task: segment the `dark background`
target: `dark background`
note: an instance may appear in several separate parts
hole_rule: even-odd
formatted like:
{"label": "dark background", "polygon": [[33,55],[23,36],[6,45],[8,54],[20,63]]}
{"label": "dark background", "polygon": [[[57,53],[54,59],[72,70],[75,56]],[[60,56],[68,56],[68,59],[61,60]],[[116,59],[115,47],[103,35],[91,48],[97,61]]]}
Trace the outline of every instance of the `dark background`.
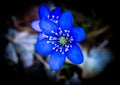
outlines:
{"label": "dark background", "polygon": [[[114,33],[114,37],[111,39],[111,43],[110,46],[112,50],[113,54],[114,52],[115,61],[109,65],[106,69],[101,75],[96,77],[92,79],[86,80],[88,79],[84,80],[83,79],[83,83],[87,85],[90,85],[95,84],[93,85],[102,84],[109,84],[114,83],[112,84],[116,85],[117,81],[118,78],[119,80],[119,72],[118,70],[120,67],[118,63],[119,59],[120,56],[118,54],[119,50],[118,45],[119,47],[118,40],[119,36],[117,36],[117,32],[118,28],[116,24],[117,22],[118,21],[114,20],[118,18],[117,13],[118,11],[117,4],[116,4],[112,1],[104,2],[106,1],[96,1],[92,2],[75,0],[55,0],[53,1],[56,5],[63,4],[67,7],[82,12],[86,15],[90,15],[90,9],[92,9],[96,12],[97,16],[97,18],[102,18],[104,23],[107,23],[112,25],[112,32]],[[15,0],[17,1],[9,0],[4,0],[0,1],[0,82],[6,82],[11,81],[11,83],[15,83],[13,82],[18,81],[16,84],[22,81],[25,81],[29,83],[32,82],[37,83],[41,85],[41,83],[47,84],[46,83],[52,84],[50,83],[52,82],[43,75],[34,76],[32,75],[25,75],[24,72],[15,73],[15,71],[13,71],[13,69],[7,66],[3,57],[4,48],[7,43],[7,39],[6,41],[3,35],[6,33],[7,29],[5,23],[6,19],[7,19],[13,14],[17,12],[19,12],[30,5],[31,4],[41,3],[46,1],[48,0]],[[41,71],[43,74],[45,73],[41,70]],[[15,68],[14,70],[16,70]]]}

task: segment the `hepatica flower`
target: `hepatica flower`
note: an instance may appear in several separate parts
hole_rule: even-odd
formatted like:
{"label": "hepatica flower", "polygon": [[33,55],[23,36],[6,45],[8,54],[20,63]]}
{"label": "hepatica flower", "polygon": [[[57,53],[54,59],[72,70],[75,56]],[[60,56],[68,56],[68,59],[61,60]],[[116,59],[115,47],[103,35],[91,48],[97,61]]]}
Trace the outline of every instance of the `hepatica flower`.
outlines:
{"label": "hepatica flower", "polygon": [[[39,25],[42,31],[45,35],[46,36],[42,39],[38,37],[37,44],[36,42],[35,48],[38,53],[45,56],[50,55],[49,64],[51,69],[54,70],[59,70],[62,66],[64,63],[66,59],[66,57],[74,64],[81,64],[83,61],[83,55],[81,50],[77,43],[81,42],[85,37],[85,32],[83,28],[81,27],[74,27],[73,23],[73,19],[72,15],[70,11],[65,11],[64,13],[60,14],[59,13],[59,9],[53,12],[54,14],[54,18],[45,9],[42,10],[46,13],[42,13],[45,15],[41,15],[41,10],[40,12],[39,10],[40,17],[42,17],[39,23]],[[49,17],[51,16],[52,18]],[[56,17],[58,16],[59,18]],[[57,19],[57,23],[56,21]]]}
{"label": "hepatica flower", "polygon": [[[55,23],[58,23],[58,20],[62,12],[60,7],[56,7],[56,8],[52,10],[48,10],[50,9],[45,5],[44,4],[40,6],[38,12],[40,14],[38,14],[40,18],[41,19],[45,18]],[[40,20],[36,20],[32,22],[31,24],[32,28],[35,28],[33,29],[39,32],[42,32],[39,26],[39,24]]]}

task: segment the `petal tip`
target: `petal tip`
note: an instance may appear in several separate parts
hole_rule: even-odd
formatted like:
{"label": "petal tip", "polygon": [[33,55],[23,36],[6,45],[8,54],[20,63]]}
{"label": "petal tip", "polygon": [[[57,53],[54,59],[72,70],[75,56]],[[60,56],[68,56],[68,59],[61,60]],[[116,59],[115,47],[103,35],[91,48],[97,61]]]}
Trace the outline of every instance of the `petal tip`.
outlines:
{"label": "petal tip", "polygon": [[39,24],[40,20],[35,20],[30,24],[32,28],[32,29],[36,31],[41,32],[41,28],[40,30]]}
{"label": "petal tip", "polygon": [[50,68],[53,70],[60,70],[62,67],[65,61],[66,58],[67,57],[59,52],[53,52],[50,57],[50,62],[49,60]]}

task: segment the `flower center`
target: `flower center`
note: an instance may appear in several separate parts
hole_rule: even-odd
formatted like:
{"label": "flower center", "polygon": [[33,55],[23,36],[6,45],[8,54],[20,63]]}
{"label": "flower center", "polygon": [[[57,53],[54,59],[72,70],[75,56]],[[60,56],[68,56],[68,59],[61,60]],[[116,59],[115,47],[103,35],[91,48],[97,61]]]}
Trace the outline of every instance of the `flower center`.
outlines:
{"label": "flower center", "polygon": [[65,45],[67,43],[67,39],[66,38],[62,36],[62,37],[59,38],[59,43],[63,45]]}
{"label": "flower center", "polygon": [[50,43],[54,45],[53,50],[55,50],[57,52],[58,51],[62,53],[63,54],[68,51],[69,51],[70,48],[72,48],[72,44],[74,40],[72,35],[71,34],[69,30],[61,30],[60,26],[59,28],[59,32],[54,32],[52,29],[51,33],[52,33],[56,36],[46,36],[46,38],[50,39],[46,42],[49,43]]}

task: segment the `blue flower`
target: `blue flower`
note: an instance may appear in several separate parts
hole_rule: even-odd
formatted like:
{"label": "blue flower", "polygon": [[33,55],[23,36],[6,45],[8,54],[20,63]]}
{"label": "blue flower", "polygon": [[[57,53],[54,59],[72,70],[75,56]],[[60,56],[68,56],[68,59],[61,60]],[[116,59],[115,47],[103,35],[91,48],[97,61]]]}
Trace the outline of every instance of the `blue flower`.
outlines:
{"label": "blue flower", "polygon": [[[39,8],[38,11],[39,15],[38,13],[40,19],[46,18],[47,19],[48,19],[53,22],[57,24],[58,22],[58,20],[62,12],[60,7],[57,7],[51,11],[49,9],[46,5],[42,4]],[[42,32],[39,26],[39,24],[40,20],[36,20],[32,22],[31,25],[33,29],[39,32]]]}
{"label": "blue flower", "polygon": [[[63,65],[67,57],[73,64],[81,64],[83,61],[84,60],[82,52],[80,48],[80,46],[78,46],[78,43],[84,40],[86,35],[86,34],[83,28],[81,27],[74,27],[73,22],[73,18],[71,12],[67,11],[61,14],[61,9],[58,7],[51,12],[50,11],[45,5],[41,5],[39,9],[39,14],[40,20],[36,22],[35,21],[31,24],[35,30],[39,32],[42,31],[43,34],[44,32],[44,37],[43,35],[41,39],[41,34],[38,35],[38,39],[36,44],[35,45],[36,52],[38,52],[40,54],[45,56],[50,55],[49,64],[51,69],[54,70],[59,70]],[[37,30],[35,29],[36,25],[39,29]]]}
{"label": "blue flower", "polygon": [[43,33],[45,33],[46,37],[41,40],[38,36],[38,40],[35,46],[37,52],[40,54],[45,56],[50,54],[50,58],[49,63],[51,69],[54,70],[59,70],[61,68],[65,61],[66,57],[73,63],[76,64],[80,64],[82,63],[84,58],[83,57],[82,51],[81,50],[77,43],[78,43],[85,39],[86,34],[83,28],[81,27],[74,27],[73,24],[73,18],[71,12],[67,11],[63,13],[58,20],[58,23],[57,24],[50,20],[46,18],[43,18],[41,19],[39,24],[41,29]]}

